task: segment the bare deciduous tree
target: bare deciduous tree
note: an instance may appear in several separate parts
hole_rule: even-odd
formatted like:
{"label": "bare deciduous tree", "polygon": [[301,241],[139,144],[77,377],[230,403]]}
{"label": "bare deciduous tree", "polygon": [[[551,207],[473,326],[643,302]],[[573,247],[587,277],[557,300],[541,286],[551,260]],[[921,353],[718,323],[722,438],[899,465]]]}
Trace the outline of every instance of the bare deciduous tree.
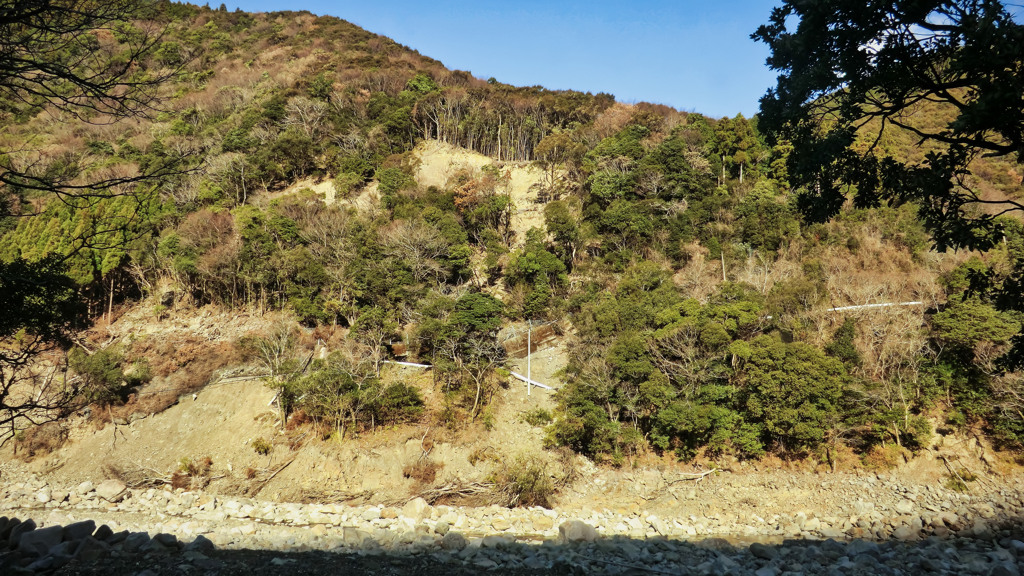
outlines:
{"label": "bare deciduous tree", "polygon": [[400,220],[381,230],[382,242],[389,254],[406,262],[410,267],[415,278],[419,281],[430,279],[441,281],[446,275],[443,265],[438,261],[450,250],[450,243],[431,225],[421,220]]}

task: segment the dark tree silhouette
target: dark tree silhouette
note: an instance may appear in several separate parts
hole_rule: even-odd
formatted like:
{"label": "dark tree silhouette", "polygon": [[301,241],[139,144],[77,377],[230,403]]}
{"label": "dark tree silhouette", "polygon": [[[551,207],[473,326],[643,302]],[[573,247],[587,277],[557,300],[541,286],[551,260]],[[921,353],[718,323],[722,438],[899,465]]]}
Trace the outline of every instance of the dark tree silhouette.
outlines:
{"label": "dark tree silhouette", "polygon": [[[181,69],[149,65],[150,55],[163,39],[160,29],[148,30],[131,21],[154,6],[141,0],[0,0],[0,123],[44,112],[88,123],[109,123],[157,111],[158,87]],[[0,265],[0,443],[9,439],[22,427],[65,416],[74,406],[79,391],[75,382],[64,378],[64,354],[73,330],[85,320],[79,288],[65,273],[66,254],[33,263],[18,258]],[[89,176],[88,163],[73,155],[52,161],[27,149],[0,149],[0,220],[31,217],[35,214],[22,200],[28,196],[80,206],[116,196],[133,196],[143,206],[161,179],[183,171],[181,160],[153,162],[99,177]],[[100,223],[71,242],[80,249],[109,231],[108,223]]]}
{"label": "dark tree silhouette", "polygon": [[[79,390],[77,383],[66,379],[66,365],[60,352],[69,342],[71,331],[82,324],[85,309],[77,295],[77,286],[63,273],[62,264],[52,258],[34,263],[17,260],[12,263],[0,263],[0,338],[0,444],[26,425],[37,424],[65,416],[72,409]],[[55,362],[41,362],[41,356],[55,352]]]}
{"label": "dark tree silhouette", "polygon": [[[969,184],[970,163],[979,156],[1024,158],[1024,29],[1001,1],[994,0],[786,0],[751,37],[770,46],[769,66],[781,72],[777,84],[761,100],[760,127],[775,141],[792,141],[789,169],[793,185],[806,187],[801,203],[807,215],[821,219],[835,215],[849,195],[860,206],[875,206],[884,200],[892,202],[916,201],[938,248],[968,247],[985,249],[1001,238],[997,215],[1024,209],[1018,195],[999,199],[984,198]],[[915,135],[928,152],[921,162],[909,162],[884,154],[878,144],[885,131],[900,130]],[[930,112],[928,119],[917,113],[925,104]],[[868,145],[853,147],[859,133]]]}

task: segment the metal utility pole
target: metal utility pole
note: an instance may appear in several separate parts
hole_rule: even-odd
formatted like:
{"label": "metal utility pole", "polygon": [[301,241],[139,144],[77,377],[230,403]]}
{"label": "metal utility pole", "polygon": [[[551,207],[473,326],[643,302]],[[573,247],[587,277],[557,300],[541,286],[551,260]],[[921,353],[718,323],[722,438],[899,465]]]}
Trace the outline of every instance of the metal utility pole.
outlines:
{"label": "metal utility pole", "polygon": [[532,378],[531,369],[532,337],[532,318],[528,322],[528,338],[527,361],[527,393],[529,397],[531,394],[531,383]]}

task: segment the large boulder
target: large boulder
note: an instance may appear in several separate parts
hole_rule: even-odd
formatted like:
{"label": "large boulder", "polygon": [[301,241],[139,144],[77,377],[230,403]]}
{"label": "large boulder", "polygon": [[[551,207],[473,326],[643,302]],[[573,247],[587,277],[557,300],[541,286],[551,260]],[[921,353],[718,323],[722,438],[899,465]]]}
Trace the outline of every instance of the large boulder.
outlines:
{"label": "large boulder", "polygon": [[464,549],[468,543],[466,538],[461,533],[449,531],[441,538],[441,547],[446,550],[456,551]]}
{"label": "large boulder", "polygon": [[96,525],[94,520],[85,520],[75,523],[69,524],[63,528],[63,535],[62,537],[64,541],[77,541],[93,535],[96,530]]}
{"label": "large boulder", "polygon": [[565,522],[559,526],[559,534],[562,542],[594,542],[598,537],[597,529],[579,520],[571,520]]}
{"label": "large boulder", "polygon": [[34,530],[23,533],[20,537],[18,547],[20,551],[24,554],[39,556],[45,555],[50,548],[61,543],[63,535],[63,527],[55,525],[48,527]]}
{"label": "large boulder", "polygon": [[430,516],[430,506],[422,497],[417,497],[410,501],[402,508],[402,516],[418,521]]}
{"label": "large boulder", "polygon": [[97,495],[107,501],[113,503],[119,502],[123,499],[127,492],[127,486],[119,480],[113,479],[109,479],[96,486],[95,490]]}
{"label": "large boulder", "polygon": [[8,543],[11,548],[17,547],[23,534],[35,530],[36,524],[34,520],[28,519],[24,521],[20,521],[16,518],[8,521],[8,527],[3,530],[8,533]]}

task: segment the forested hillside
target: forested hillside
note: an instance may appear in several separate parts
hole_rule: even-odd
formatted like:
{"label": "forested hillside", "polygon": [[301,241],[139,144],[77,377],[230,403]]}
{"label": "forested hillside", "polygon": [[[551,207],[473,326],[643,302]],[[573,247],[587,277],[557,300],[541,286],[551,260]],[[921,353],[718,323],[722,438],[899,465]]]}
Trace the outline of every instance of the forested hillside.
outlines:
{"label": "forested hillside", "polygon": [[[936,253],[911,204],[846,209],[826,224],[804,221],[786,171],[787,143],[768,147],[753,118],[710,118],[657,105],[617,103],[611,95],[516,87],[473,77],[339,19],[296,12],[255,14],[157,2],[147,16],[94,34],[96,45],[113,48],[162,34],[137,65],[155,76],[170,74],[151,107],[127,118],[114,118],[100,107],[75,117],[36,97],[0,103],[0,173],[17,174],[0,182],[0,261],[64,275],[65,301],[83,303],[92,322],[128,305],[149,307],[156,323],[170,310],[213,305],[244,312],[290,311],[305,329],[344,340],[343,350],[294,373],[288,329],[238,342],[239,353],[271,363],[285,412],[300,411],[336,429],[423,418],[456,428],[478,418],[502,376],[507,353],[496,338],[502,326],[527,320],[556,322],[571,352],[555,414],[546,414],[548,443],[618,464],[645,450],[675,454],[833,458],[836,450],[866,454],[926,447],[936,431],[983,430],[1004,447],[1018,449],[1024,441],[1023,376],[997,364],[1023,321],[971,290],[973,278],[1007,276],[1024,257],[1024,227],[1005,216],[1006,238],[988,252]],[[70,356],[72,373],[90,382],[88,401],[118,404],[146,375],[129,348]],[[418,143],[434,139],[492,157],[491,166],[456,172],[444,186],[422,186],[415,180]],[[435,385],[446,394],[444,409],[426,415],[416,387],[380,384],[380,362],[397,354],[435,366]],[[532,199],[544,215],[544,228],[515,229],[508,170],[530,165],[544,172]],[[974,171],[987,195],[1014,195],[1021,182],[1020,164],[979,158]],[[885,150],[904,159],[923,153],[906,134],[889,132]],[[915,304],[841,311],[832,308],[883,303]],[[5,367],[5,379],[22,378],[29,366]],[[105,180],[120,184],[95,192],[88,183]],[[53,195],[53,186],[70,186],[78,193]]]}

